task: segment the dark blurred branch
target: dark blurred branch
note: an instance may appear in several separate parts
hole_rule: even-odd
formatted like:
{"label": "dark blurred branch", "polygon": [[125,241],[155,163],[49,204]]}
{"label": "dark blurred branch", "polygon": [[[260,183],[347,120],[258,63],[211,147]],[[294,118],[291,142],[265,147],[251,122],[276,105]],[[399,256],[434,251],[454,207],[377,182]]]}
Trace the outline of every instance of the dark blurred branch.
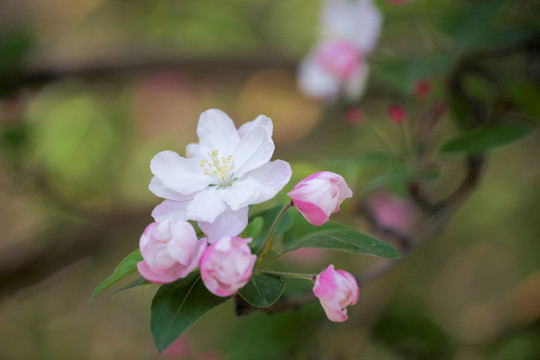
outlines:
{"label": "dark blurred branch", "polygon": [[[47,233],[38,235],[39,241],[30,241],[8,248],[0,253],[0,300],[23,289],[34,285],[48,278],[68,266],[85,258],[98,256],[113,245],[115,240],[111,238],[111,230],[117,231],[121,228],[131,229],[136,224],[141,224],[141,230],[149,219],[150,210],[131,213],[125,210],[104,216],[94,222],[81,226],[63,224],[52,229]],[[33,247],[29,245],[38,242],[46,245]]]}
{"label": "dark blurred branch", "polygon": [[99,59],[86,62],[74,63],[48,63],[39,62],[23,70],[17,80],[20,87],[30,87],[44,85],[51,82],[73,78],[88,80],[98,80],[117,75],[128,75],[165,70],[177,70],[192,74],[205,75],[218,73],[225,74],[249,74],[270,67],[294,70],[296,63],[286,59],[269,57],[259,58],[238,58],[234,59],[214,58],[198,58],[190,59],[175,57],[160,57],[136,53],[138,54],[128,54],[107,59]]}

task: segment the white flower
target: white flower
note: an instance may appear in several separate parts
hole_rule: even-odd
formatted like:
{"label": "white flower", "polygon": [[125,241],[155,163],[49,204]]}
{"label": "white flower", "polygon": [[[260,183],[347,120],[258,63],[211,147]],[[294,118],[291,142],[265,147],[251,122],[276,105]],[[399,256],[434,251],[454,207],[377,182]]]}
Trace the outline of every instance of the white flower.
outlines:
{"label": "white flower", "polygon": [[324,7],[321,20],[321,38],[317,47],[302,62],[299,69],[299,87],[308,96],[316,98],[330,99],[335,98],[341,91],[347,99],[355,100],[361,97],[366,85],[369,68],[366,57],[374,48],[381,28],[382,16],[371,0],[327,0]]}
{"label": "white flower", "polygon": [[170,218],[181,220],[196,220],[211,242],[222,236],[233,236],[238,234],[247,226],[249,205],[261,203],[274,197],[288,182],[291,176],[291,168],[287,162],[280,160],[270,161],[274,150],[272,138],[273,125],[271,119],[263,115],[258,116],[255,120],[246,123],[237,130],[228,115],[218,109],[210,109],[200,115],[197,131],[199,142],[187,145],[185,158],[172,151],[159,152],[152,160],[150,166],[153,175],[149,188],[155,194],[166,199],[153,210],[152,215],[157,222]]}

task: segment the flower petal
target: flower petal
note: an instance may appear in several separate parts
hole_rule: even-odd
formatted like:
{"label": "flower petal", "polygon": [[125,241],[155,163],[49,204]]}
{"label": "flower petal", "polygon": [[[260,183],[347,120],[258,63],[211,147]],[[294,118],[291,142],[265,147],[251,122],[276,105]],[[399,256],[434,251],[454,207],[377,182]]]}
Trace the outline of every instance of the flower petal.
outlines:
{"label": "flower petal", "polygon": [[177,192],[164,185],[156,176],[153,176],[149,185],[149,190],[157,196],[168,199],[179,201],[183,201],[190,200],[193,196],[188,195],[184,195]]}
{"label": "flower petal", "polygon": [[316,62],[313,55],[309,55],[301,64],[299,70],[299,75],[298,79],[300,88],[305,95],[310,97],[331,99],[337,95],[340,89],[340,83],[338,78],[326,70]]}
{"label": "flower petal", "polygon": [[226,156],[231,155],[240,138],[233,122],[227,114],[220,110],[216,109],[211,109],[203,112],[200,116],[198,124],[197,132],[200,142],[200,153],[210,153],[214,150],[218,150],[221,156]]}
{"label": "flower petal", "polygon": [[292,171],[289,163],[282,160],[275,160],[264,165],[246,174],[245,176],[256,181],[260,187],[260,191],[257,198],[253,200],[250,204],[257,204],[268,200],[274,197],[289,181],[292,175]]}
{"label": "flower petal", "polygon": [[236,148],[233,155],[235,169],[234,171],[235,177],[241,178],[244,174],[261,166],[268,162],[271,158],[275,147],[272,139],[268,136],[267,129],[261,126],[257,126],[250,132],[243,137]]}
{"label": "flower petal", "polygon": [[189,204],[189,200],[187,201],[164,200],[161,204],[157,205],[152,212],[152,216],[156,222],[160,222],[169,219],[183,220],[187,220],[186,215],[186,209]]}
{"label": "flower petal", "polygon": [[362,52],[370,52],[374,47],[377,41],[380,31],[382,23],[382,15],[373,3],[373,0],[360,0],[356,1],[340,0],[328,0],[324,9],[322,19],[321,25],[323,36],[330,37],[340,37],[345,38],[354,43]]}
{"label": "flower petal", "polygon": [[271,119],[264,115],[260,115],[252,121],[247,122],[242,125],[238,130],[240,137],[241,138],[251,132],[255,127],[260,126],[264,127],[267,131],[268,136],[272,138],[273,130],[273,124]]}
{"label": "flower petal", "polygon": [[179,277],[173,269],[163,274],[159,274],[153,271],[144,260],[137,263],[137,268],[140,274],[147,280],[156,283],[163,284],[172,282],[178,279]]}
{"label": "flower petal", "polygon": [[207,235],[209,243],[212,243],[225,236],[234,236],[240,234],[248,224],[248,215],[249,207],[245,207],[235,211],[228,209],[216,218],[214,222],[199,222],[198,224],[201,229]]}
{"label": "flower petal", "polygon": [[362,61],[359,68],[351,77],[347,79],[344,85],[344,91],[345,97],[351,100],[357,100],[362,97],[366,87],[369,71],[369,66],[366,61]]}
{"label": "flower petal", "polygon": [[186,195],[203,189],[209,185],[210,178],[204,174],[200,167],[199,161],[196,158],[188,159],[181,157],[176,153],[172,151],[163,151],[155,155],[151,161],[150,166],[152,173],[160,180],[162,184],[175,191]]}
{"label": "flower petal", "polygon": [[226,188],[222,190],[222,198],[224,202],[228,204],[230,208],[234,211],[239,210],[239,209],[255,203],[254,201],[259,198],[262,188],[260,184],[251,178],[248,178],[240,180],[236,180],[233,184]]}
{"label": "flower petal", "polygon": [[224,211],[226,210],[226,206],[222,200],[222,189],[217,189],[215,186],[198,192],[186,208],[186,218],[192,220],[210,222],[214,222],[217,217]]}
{"label": "flower petal", "polygon": [[186,158],[201,157],[202,154],[200,152],[200,147],[199,143],[189,143],[186,147]]}

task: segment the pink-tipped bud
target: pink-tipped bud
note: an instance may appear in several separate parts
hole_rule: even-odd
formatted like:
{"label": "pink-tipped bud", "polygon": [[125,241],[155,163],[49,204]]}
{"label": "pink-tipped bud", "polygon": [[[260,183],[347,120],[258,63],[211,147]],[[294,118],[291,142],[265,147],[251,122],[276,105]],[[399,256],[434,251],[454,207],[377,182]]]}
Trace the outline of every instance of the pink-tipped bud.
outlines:
{"label": "pink-tipped bud", "polygon": [[138,272],[147,280],[156,283],[168,283],[187,276],[193,270],[199,266],[199,262],[206,247],[206,239],[198,240],[195,231],[189,222],[169,219],[161,222],[154,222],[147,226],[140,239],[140,248],[142,256],[144,260],[137,264]]}
{"label": "pink-tipped bud", "polygon": [[415,96],[420,98],[425,96],[429,94],[431,90],[431,84],[428,80],[422,79],[415,84],[415,86],[414,90]]}
{"label": "pink-tipped bud", "polygon": [[355,126],[358,125],[362,122],[364,115],[362,110],[358,107],[349,107],[345,112],[345,118],[348,124]]}
{"label": "pink-tipped bud", "polygon": [[245,239],[234,237],[222,237],[206,249],[201,260],[200,269],[202,279],[207,289],[214,294],[221,297],[226,297],[234,294],[248,282],[251,276],[257,256],[252,254],[248,244],[252,239]]}
{"label": "pink-tipped bud", "polygon": [[396,103],[389,105],[388,112],[388,114],[391,120],[396,123],[400,124],[404,122],[407,116],[407,114],[404,108],[400,105]]}
{"label": "pink-tipped bud", "polygon": [[336,40],[327,42],[320,46],[314,55],[315,60],[323,69],[343,80],[349,78],[356,73],[361,63],[361,54],[357,48],[351,42],[344,40]]}
{"label": "pink-tipped bud", "polygon": [[339,211],[340,204],[347,198],[352,197],[352,192],[341,175],[330,172],[322,171],[313,174],[299,182],[292,191],[287,194],[292,200],[295,206],[298,210],[306,219],[312,225],[319,226],[327,222],[330,215]]}
{"label": "pink-tipped bud", "polygon": [[357,304],[359,296],[359,287],[353,275],[343,270],[335,270],[333,265],[331,265],[323,271],[317,276],[313,290],[314,294],[318,298],[329,320],[336,322],[342,322],[348,319],[346,306]]}

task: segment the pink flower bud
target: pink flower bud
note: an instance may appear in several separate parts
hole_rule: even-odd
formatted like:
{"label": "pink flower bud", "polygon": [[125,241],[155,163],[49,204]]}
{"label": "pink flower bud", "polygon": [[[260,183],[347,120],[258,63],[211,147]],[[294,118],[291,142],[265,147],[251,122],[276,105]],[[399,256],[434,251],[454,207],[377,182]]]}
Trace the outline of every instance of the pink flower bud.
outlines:
{"label": "pink flower bud", "polygon": [[247,244],[251,242],[251,238],[245,239],[234,237],[224,237],[218,240],[206,249],[201,260],[200,268],[202,279],[207,289],[214,294],[221,297],[226,297],[234,294],[249,281],[257,256],[251,254],[251,250]]}
{"label": "pink flower bud", "polygon": [[345,118],[346,120],[349,124],[354,126],[359,124],[362,122],[363,116],[364,116],[362,111],[361,108],[357,107],[349,107],[345,112]]}
{"label": "pink flower bud", "polygon": [[198,240],[195,232],[191,224],[185,221],[169,219],[162,222],[154,222],[147,226],[140,239],[140,247],[143,260],[136,265],[140,274],[149,281],[156,283],[168,283],[187,276],[191,271],[198,267],[199,263],[207,244],[206,239]]}
{"label": "pink flower bud", "polygon": [[335,40],[326,43],[319,47],[314,56],[315,61],[323,68],[330,73],[343,80],[351,77],[357,71],[361,64],[361,54],[357,48],[351,42],[343,40]]}
{"label": "pink flower bud", "polygon": [[335,270],[333,265],[331,265],[323,271],[317,276],[313,290],[315,296],[319,298],[321,304],[329,320],[336,322],[342,322],[348,319],[346,306],[357,304],[359,296],[359,287],[353,275],[343,270]]}
{"label": "pink flower bud", "polygon": [[405,110],[401,105],[397,104],[393,103],[395,104],[390,105],[388,109],[388,114],[392,121],[398,124],[400,124],[404,122],[407,115],[407,114]]}
{"label": "pink flower bud", "polygon": [[428,94],[431,90],[431,83],[424,79],[419,81],[415,84],[415,87],[414,92],[417,97],[423,97]]}
{"label": "pink flower bud", "polygon": [[330,172],[322,171],[311,175],[298,183],[293,190],[287,194],[292,200],[295,206],[298,210],[306,219],[312,225],[319,226],[327,222],[331,214],[339,211],[339,207],[344,199],[352,197],[352,192],[341,175]]}

